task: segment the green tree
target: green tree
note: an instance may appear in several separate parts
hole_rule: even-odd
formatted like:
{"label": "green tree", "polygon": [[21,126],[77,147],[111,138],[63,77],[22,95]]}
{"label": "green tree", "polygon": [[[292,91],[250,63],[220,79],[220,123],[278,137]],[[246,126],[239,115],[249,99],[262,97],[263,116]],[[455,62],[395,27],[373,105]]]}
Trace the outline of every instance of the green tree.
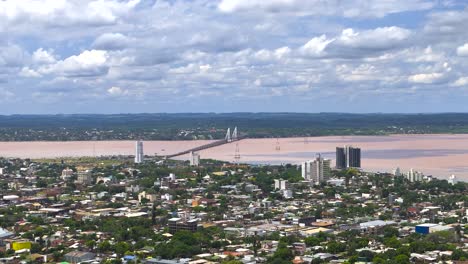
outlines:
{"label": "green tree", "polygon": [[399,264],[410,264],[409,257],[406,255],[404,255],[400,254],[402,255],[397,255],[394,259],[394,263]]}

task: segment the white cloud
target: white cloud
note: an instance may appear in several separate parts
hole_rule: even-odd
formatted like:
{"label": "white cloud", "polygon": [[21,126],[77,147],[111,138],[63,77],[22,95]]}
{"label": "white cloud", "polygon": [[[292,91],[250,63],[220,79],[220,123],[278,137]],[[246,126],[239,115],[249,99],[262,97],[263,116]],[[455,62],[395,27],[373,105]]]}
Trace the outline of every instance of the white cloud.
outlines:
{"label": "white cloud", "polygon": [[128,91],[116,86],[114,86],[110,88],[107,91],[107,93],[113,96],[119,96],[128,94]]}
{"label": "white cloud", "polygon": [[409,82],[418,83],[429,84],[434,83],[441,80],[444,76],[444,74],[442,73],[425,73],[421,74],[417,74],[409,76],[408,79]]}
{"label": "white cloud", "polygon": [[461,87],[464,86],[468,86],[468,77],[460,77],[460,78],[456,80],[456,81],[451,84],[451,86]]}
{"label": "white cloud", "polygon": [[46,66],[39,68],[39,72],[43,74],[55,74],[62,75],[68,77],[83,77],[96,76],[103,75],[107,73],[109,67],[107,64],[109,57],[107,51],[97,50],[86,50],[80,54],[71,56],[65,59],[66,60],[59,61],[54,64]]}
{"label": "white cloud", "polygon": [[94,41],[93,46],[94,48],[102,50],[117,50],[122,49],[130,45],[130,39],[124,35],[120,33],[106,33],[101,35]]}
{"label": "white cloud", "polygon": [[3,46],[0,45],[0,66],[12,67],[16,67],[20,66],[24,63],[26,55],[22,48],[20,46],[12,44],[7,44],[9,45]]}
{"label": "white cloud", "polygon": [[358,32],[350,28],[343,30],[337,41],[341,45],[355,48],[359,48],[380,49],[390,48],[398,44],[407,39],[410,35],[412,31],[402,28],[393,26],[391,27],[386,27],[378,28],[370,30],[366,30]]}
{"label": "white cloud", "polygon": [[119,1],[105,0],[23,0],[19,1],[15,0],[4,0],[0,2],[0,16],[4,19],[0,24],[9,27],[18,27],[22,25],[32,25],[33,22],[35,27],[40,26],[54,27],[59,26],[73,26],[77,25],[98,26],[114,24],[139,4],[140,0]]}
{"label": "white cloud", "polygon": [[[336,98],[336,103],[343,102],[351,94],[382,111],[386,111],[377,104],[383,99],[370,96],[386,94],[389,98],[412,92],[411,96],[426,95],[439,95],[448,86],[464,86],[468,63],[455,52],[467,42],[466,24],[468,11],[440,12],[435,9],[409,20],[399,21],[400,16],[383,19],[379,17],[408,10],[425,10],[431,6],[429,0],[385,0],[379,1],[357,0],[216,0],[152,0],[148,1],[116,0],[0,0],[0,56],[0,86],[24,98],[36,92],[45,97],[61,93],[64,97],[87,98],[88,102],[97,102],[92,96],[109,99],[102,104],[108,106],[115,102],[132,104],[138,98],[152,106],[148,111],[165,110],[152,108],[159,104],[189,102],[194,110],[201,105],[214,111],[225,110],[219,103],[208,104],[186,99],[203,96],[209,101],[216,95],[224,95],[228,103],[232,98],[244,102],[230,108],[237,111],[239,106],[259,105],[256,110],[271,110],[266,101],[255,99],[271,97],[275,94],[283,94],[288,101],[315,102],[309,111],[327,111],[329,106],[313,100],[317,98]],[[460,98],[468,95],[468,90],[461,89]],[[294,105],[290,110],[310,109]],[[111,95],[133,95],[111,99]],[[182,104],[181,110],[187,110],[189,104]],[[422,30],[427,25],[436,31]],[[351,17],[359,19],[343,19],[339,17]],[[408,13],[400,17],[412,16]],[[103,111],[96,107],[93,111]]]}
{"label": "white cloud", "polygon": [[282,47],[272,51],[266,49],[262,49],[258,51],[253,54],[254,59],[265,62],[272,62],[276,60],[286,59],[290,54],[291,56],[292,50],[288,47]]}
{"label": "white cloud", "polygon": [[446,55],[442,52],[435,52],[431,46],[427,46],[424,50],[419,49],[415,49],[407,50],[407,61],[410,62],[436,62],[443,61]]}
{"label": "white cloud", "polygon": [[51,64],[56,62],[56,60],[52,51],[51,52],[47,51],[42,48],[39,48],[33,53],[32,58],[33,62],[37,64]]}
{"label": "white cloud", "polygon": [[304,54],[310,56],[319,56],[324,55],[324,51],[330,43],[331,43],[336,40],[334,39],[328,39],[326,35],[322,35],[319,37],[315,37],[310,40],[304,45],[300,48],[300,51]]}
{"label": "white cloud", "polygon": [[463,45],[458,47],[457,50],[457,54],[460,56],[468,56],[468,43],[466,43]]}
{"label": "white cloud", "polygon": [[300,15],[335,15],[347,17],[383,17],[389,14],[415,10],[426,10],[435,6],[435,1],[429,0],[411,0],[413,1],[399,0],[371,1],[365,0],[349,0],[345,1],[335,0],[281,0],[222,0],[218,6],[220,11],[229,13],[233,12],[250,11],[250,12],[259,11],[278,13],[290,13]]}
{"label": "white cloud", "polygon": [[20,76],[30,78],[37,78],[42,76],[42,75],[38,73],[38,72],[34,70],[29,68],[30,67],[23,67],[19,73]]}

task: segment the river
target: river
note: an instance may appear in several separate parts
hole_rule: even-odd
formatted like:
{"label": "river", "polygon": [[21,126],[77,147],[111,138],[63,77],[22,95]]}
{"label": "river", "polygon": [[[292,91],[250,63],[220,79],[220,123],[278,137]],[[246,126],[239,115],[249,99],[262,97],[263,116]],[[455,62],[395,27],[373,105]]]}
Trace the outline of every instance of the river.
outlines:
{"label": "river", "polygon": [[[255,164],[271,164],[292,163],[297,164],[308,159],[312,159],[319,153],[328,158],[334,159],[335,147],[349,144],[362,149],[362,168],[367,171],[390,171],[396,167],[400,167],[404,171],[413,168],[422,172],[427,175],[432,175],[441,178],[447,178],[454,173],[459,180],[468,181],[468,135],[456,134],[427,134],[423,135],[360,136],[337,136],[298,138],[260,139],[247,139],[234,143],[228,144],[205,150],[200,152],[202,158],[209,158],[233,162],[237,143],[240,156],[240,162]],[[119,155],[134,155],[134,141],[81,141],[59,142],[40,142],[0,142],[0,156],[7,157],[32,158],[46,158]],[[144,141],[144,151],[146,155],[167,155],[210,142],[211,141]],[[188,156],[182,156],[181,159],[188,159]]]}

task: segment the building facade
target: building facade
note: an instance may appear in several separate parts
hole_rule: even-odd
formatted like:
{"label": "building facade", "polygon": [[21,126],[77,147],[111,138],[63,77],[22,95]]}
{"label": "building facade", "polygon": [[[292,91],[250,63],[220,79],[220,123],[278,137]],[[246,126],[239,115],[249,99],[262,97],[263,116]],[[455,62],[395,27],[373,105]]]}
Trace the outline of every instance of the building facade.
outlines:
{"label": "building facade", "polygon": [[135,154],[135,163],[142,163],[144,158],[143,146],[143,142],[139,140],[140,141],[136,141]]}
{"label": "building facade", "polygon": [[285,190],[289,188],[289,184],[288,180],[276,179],[274,180],[275,190]]}
{"label": "building facade", "polygon": [[76,183],[86,185],[91,184],[93,180],[92,178],[92,174],[91,170],[86,170],[84,171],[79,171],[77,174],[77,178]]}
{"label": "building facade", "polygon": [[421,172],[414,170],[411,168],[406,175],[406,178],[411,182],[417,182],[422,181],[424,176]]}
{"label": "building facade", "polygon": [[360,168],[361,166],[361,149],[346,145],[347,146],[341,147],[337,147],[336,150],[336,168],[338,169],[353,168]]}
{"label": "building facade", "polygon": [[316,184],[320,183],[325,182],[330,178],[331,174],[331,160],[322,158],[323,157],[319,156],[316,159],[308,161],[302,163],[302,176],[306,181],[310,181]]}
{"label": "building facade", "polygon": [[198,229],[198,220],[196,219],[186,221],[182,221],[184,220],[180,218],[172,218],[168,220],[168,223],[169,233],[174,234],[180,231],[185,230],[183,231],[196,232]]}
{"label": "building facade", "polygon": [[195,152],[190,152],[190,166],[199,166],[200,162],[200,157],[199,153]]}

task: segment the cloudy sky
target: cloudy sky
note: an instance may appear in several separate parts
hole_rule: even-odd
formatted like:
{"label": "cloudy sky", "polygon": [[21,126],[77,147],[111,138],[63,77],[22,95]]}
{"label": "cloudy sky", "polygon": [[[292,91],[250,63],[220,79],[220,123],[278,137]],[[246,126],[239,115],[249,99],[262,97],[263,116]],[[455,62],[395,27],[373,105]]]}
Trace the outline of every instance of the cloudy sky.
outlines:
{"label": "cloudy sky", "polygon": [[26,113],[101,113],[166,112],[235,112],[239,111],[342,112],[468,112],[468,1],[461,0],[198,0],[0,0],[0,114]]}

